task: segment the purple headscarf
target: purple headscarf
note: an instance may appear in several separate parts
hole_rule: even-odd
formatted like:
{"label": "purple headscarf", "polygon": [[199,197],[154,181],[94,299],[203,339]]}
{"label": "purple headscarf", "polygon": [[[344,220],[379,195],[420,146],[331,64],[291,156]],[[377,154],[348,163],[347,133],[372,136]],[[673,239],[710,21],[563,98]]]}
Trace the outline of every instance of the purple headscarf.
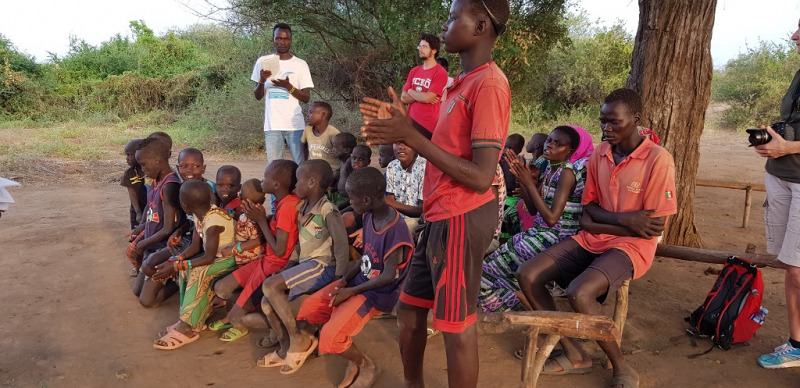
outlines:
{"label": "purple headscarf", "polygon": [[582,127],[571,125],[568,126],[572,128],[579,134],[580,138],[579,143],[575,150],[569,159],[570,163],[575,163],[577,160],[588,157],[592,153],[594,149],[592,136],[584,129]]}

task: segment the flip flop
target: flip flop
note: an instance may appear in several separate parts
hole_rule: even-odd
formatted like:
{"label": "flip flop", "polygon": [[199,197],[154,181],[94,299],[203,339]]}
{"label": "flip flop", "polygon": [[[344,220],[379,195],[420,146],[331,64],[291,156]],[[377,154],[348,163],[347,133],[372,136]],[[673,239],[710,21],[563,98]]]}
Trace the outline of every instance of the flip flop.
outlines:
{"label": "flip flop", "polygon": [[[346,388],[350,386],[356,379],[359,372],[359,368],[356,364],[349,360],[347,369],[346,369],[344,378],[337,386],[337,388]],[[351,371],[354,367],[355,371]]]}
{"label": "flip flop", "polygon": [[294,374],[304,363],[310,354],[314,352],[318,344],[318,340],[316,337],[312,337],[312,343],[306,351],[302,352],[288,352],[285,360],[284,367],[281,368],[280,373],[284,375]]}
{"label": "flip flop", "polygon": [[225,332],[221,335],[220,340],[226,342],[232,342],[245,336],[250,332],[245,328],[243,330],[239,330],[235,328],[231,327]]}
{"label": "flip flop", "polygon": [[[172,350],[177,349],[195,341],[201,336],[197,334],[192,337],[188,337],[175,329],[171,329],[166,335],[162,337],[158,340],[153,343],[153,347],[157,349],[164,350]],[[165,343],[165,345],[160,344],[159,342]]]}
{"label": "flip flop", "polygon": [[165,329],[158,333],[158,338],[163,337],[167,335],[170,331],[176,330],[181,321],[179,319],[179,321],[169,326]]}
{"label": "flip flop", "polygon": [[[586,374],[592,372],[592,367],[578,368],[574,367],[571,361],[564,354],[554,357],[548,358],[540,375],[557,375],[580,374]],[[557,363],[563,370],[556,370],[553,364]]]}
{"label": "flip flop", "polygon": [[[524,360],[525,354],[525,350],[524,348],[522,349],[517,349],[514,353],[514,357],[520,360]],[[557,357],[561,355],[565,355],[565,353],[563,349],[559,348],[560,349],[553,349],[553,350],[548,358],[553,358]]]}
{"label": "flip flop", "polygon": [[233,327],[233,325],[229,323],[224,323],[220,320],[217,320],[208,325],[208,329],[212,331],[217,331],[225,329],[229,329]]}
{"label": "flip flop", "polygon": [[277,350],[267,354],[256,362],[259,367],[269,368],[272,367],[280,367],[285,364],[285,360],[278,355],[278,351]]}
{"label": "flip flop", "polygon": [[615,375],[612,380],[611,387],[618,386],[625,388],[639,388],[639,382],[638,378],[633,376],[627,375]]}
{"label": "flip flop", "polygon": [[428,340],[436,336],[442,332],[440,331],[430,327],[428,328],[427,329],[427,340]]}

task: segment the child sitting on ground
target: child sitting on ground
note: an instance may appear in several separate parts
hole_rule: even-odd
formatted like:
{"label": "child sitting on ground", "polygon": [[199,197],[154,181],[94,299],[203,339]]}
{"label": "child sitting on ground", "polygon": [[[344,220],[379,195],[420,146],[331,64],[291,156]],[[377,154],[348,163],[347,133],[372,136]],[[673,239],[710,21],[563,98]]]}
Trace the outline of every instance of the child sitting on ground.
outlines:
{"label": "child sitting on ground", "polygon": [[329,103],[319,101],[315,101],[310,105],[308,113],[308,123],[303,132],[301,140],[303,144],[304,160],[311,159],[321,159],[329,163],[335,174],[339,172],[339,161],[333,150],[333,138],[341,132],[329,123],[332,116],[332,109]]}
{"label": "child sitting on ground", "polygon": [[135,158],[136,147],[141,143],[142,139],[132,139],[125,145],[124,150],[128,166],[121,179],[120,185],[127,188],[131,205],[129,209],[131,230],[135,229],[142,221],[144,210],[147,204],[147,189],[145,185],[145,175]]}
{"label": "child sitting on ground", "polygon": [[355,213],[363,214],[363,255],[359,262],[352,263],[351,268],[341,280],[332,282],[303,301],[297,316],[297,321],[305,321],[313,325],[322,325],[319,336],[319,349],[321,353],[339,354],[349,361],[343,381],[337,386],[371,387],[379,375],[379,369],[372,360],[361,352],[352,341],[370,319],[381,312],[389,313],[397,302],[406,271],[406,265],[413,249],[411,234],[397,211],[384,201],[386,183],[380,171],[370,166],[353,172],[348,178],[346,189]]}
{"label": "child sitting on ground", "polygon": [[[234,254],[240,267],[214,285],[218,296],[224,299],[231,299],[237,290],[241,290],[226,318],[211,324],[210,329],[215,330],[230,328],[219,338],[224,341],[233,341],[247,334],[249,328],[269,328],[266,319],[259,309],[262,297],[261,285],[267,277],[284,268],[298,241],[297,206],[299,199],[293,193],[295,186],[297,165],[291,160],[278,159],[274,161],[265,169],[263,182],[254,179],[246,182],[242,190],[245,212],[240,217],[237,227],[237,240],[246,221],[250,236],[255,228],[261,239],[266,241],[266,254],[256,258],[247,249],[253,245],[252,241],[237,243]],[[265,194],[273,194],[276,199],[276,211],[268,218],[263,205]],[[251,261],[245,263],[245,257]],[[243,252],[248,254],[243,258]]]}
{"label": "child sitting on ground", "polygon": [[209,186],[202,182],[190,180],[180,186],[180,203],[185,212],[193,214],[195,226],[192,244],[180,254],[170,257],[168,261],[157,265],[153,279],[157,281],[165,280],[177,274],[180,291],[180,308],[179,321],[167,329],[153,345],[156,349],[171,350],[179,348],[197,340],[206,320],[212,311],[211,301],[215,295],[211,285],[214,280],[228,274],[235,266],[234,256],[224,257],[221,252],[228,250],[234,243],[234,227],[232,219],[226,212],[211,203],[211,191]]}
{"label": "child sitting on ground", "polygon": [[[554,280],[567,289],[567,296],[574,311],[584,314],[602,314],[602,303],[609,294],[613,294],[626,279],[642,277],[652,264],[657,246],[657,238],[664,230],[668,216],[676,213],[675,186],[675,164],[669,152],[639,135],[636,125],[641,121],[642,103],[638,94],[630,89],[616,89],[606,97],[600,111],[600,122],[605,140],[592,154],[588,162],[585,186],[582,198],[583,210],[580,220],[581,230],[574,236],[561,241],[522,265],[518,273],[519,283],[526,299],[535,310],[555,310],[556,306],[546,287],[547,283]],[[548,360],[542,374],[591,373],[592,360],[573,339],[563,338],[561,342],[565,355]],[[617,341],[597,341],[613,366],[612,386],[638,387],[638,373],[625,361]]]}
{"label": "child sitting on ground", "polygon": [[238,216],[243,213],[242,202],[238,194],[242,188],[241,181],[241,172],[237,167],[230,165],[224,165],[217,169],[215,186],[216,188],[216,200],[220,207],[229,212],[234,219],[238,219]]}
{"label": "child sitting on ground", "polygon": [[155,287],[154,282],[145,281],[155,273],[154,265],[160,263],[153,260],[156,252],[166,247],[168,238],[176,227],[176,220],[183,218],[183,213],[179,207],[178,197],[180,180],[175,172],[170,169],[169,162],[166,158],[168,151],[164,142],[151,138],[143,140],[138,146],[135,156],[138,162],[142,166],[143,172],[154,181],[147,191],[148,204],[145,210],[144,219],[140,226],[143,230],[142,239],[135,244],[134,252],[142,261],[137,261],[141,266],[141,271],[134,282],[133,291],[144,307],[154,307],[164,299],[163,287]]}
{"label": "child sitting on ground", "polygon": [[380,167],[386,169],[391,162],[396,159],[394,150],[392,144],[384,144],[379,146],[379,163]]}
{"label": "child sitting on ground", "polygon": [[297,170],[296,194],[301,200],[297,207],[298,211],[299,242],[285,268],[265,281],[262,288],[264,295],[262,302],[262,308],[271,327],[278,332],[278,337],[281,347],[259,361],[259,366],[270,367],[284,366],[280,369],[282,374],[293,374],[317,347],[317,339],[311,334],[301,332],[298,328],[289,301],[295,299],[302,294],[314,292],[346,274],[349,257],[349,248],[345,228],[339,212],[325,196],[325,190],[333,182],[333,173],[330,165],[321,160],[311,159],[300,164]]}
{"label": "child sitting on ground", "polygon": [[333,139],[333,152],[339,163],[338,172],[334,172],[333,186],[327,192],[328,199],[337,207],[347,201],[346,194],[343,187],[340,191],[338,182],[339,182],[343,173],[347,177],[353,170],[350,158],[354,149],[357,145],[357,141],[354,135],[350,133],[344,132],[336,135]]}

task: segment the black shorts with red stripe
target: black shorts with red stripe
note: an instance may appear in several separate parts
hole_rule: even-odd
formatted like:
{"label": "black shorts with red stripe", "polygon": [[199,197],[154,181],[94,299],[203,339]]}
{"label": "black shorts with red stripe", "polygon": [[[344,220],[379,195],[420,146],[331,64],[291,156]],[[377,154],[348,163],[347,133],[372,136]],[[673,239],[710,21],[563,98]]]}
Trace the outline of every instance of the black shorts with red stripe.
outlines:
{"label": "black shorts with red stripe", "polygon": [[462,332],[476,321],[476,310],[483,260],[485,252],[491,241],[498,222],[498,209],[496,201],[491,201],[471,211],[445,220],[426,223],[414,251],[400,300],[406,304],[422,308],[433,309],[433,328],[444,332],[455,333]]}

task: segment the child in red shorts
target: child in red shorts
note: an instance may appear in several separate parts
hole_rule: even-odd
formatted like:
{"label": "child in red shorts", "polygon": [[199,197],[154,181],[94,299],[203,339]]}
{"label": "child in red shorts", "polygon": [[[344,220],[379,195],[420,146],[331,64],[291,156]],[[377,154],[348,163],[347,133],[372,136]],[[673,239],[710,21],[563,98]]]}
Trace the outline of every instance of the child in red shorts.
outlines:
{"label": "child in red shorts", "polygon": [[[248,223],[254,223],[266,243],[265,253],[258,257],[257,251],[261,246],[260,240],[252,239],[245,242],[237,242],[233,252],[237,261],[244,264],[231,274],[217,282],[214,287],[215,291],[220,298],[227,299],[233,298],[237,290],[241,289],[226,318],[212,323],[209,327],[213,330],[229,329],[219,338],[223,341],[233,341],[248,334],[248,328],[269,328],[266,318],[258,308],[262,297],[261,288],[263,282],[267,277],[284,268],[298,240],[297,211],[298,197],[293,193],[296,181],[295,175],[297,166],[292,160],[278,159],[268,165],[264,173],[264,178],[259,187],[255,188],[255,182],[247,181],[242,191],[244,213],[237,224],[237,235],[241,229],[242,224],[249,229]],[[276,198],[274,215],[267,217],[263,204],[266,194],[273,194]]]}
{"label": "child in red shorts", "polygon": [[406,266],[413,248],[411,233],[397,211],[384,201],[386,182],[381,172],[373,167],[366,167],[353,172],[347,179],[346,190],[354,211],[358,214],[363,214],[363,255],[360,262],[355,264],[341,280],[331,283],[304,300],[297,316],[297,321],[305,321],[313,325],[322,325],[319,337],[319,352],[338,354],[347,359],[349,363],[344,379],[338,386],[370,387],[379,376],[379,370],[372,360],[363,354],[352,342],[352,337],[358,333],[370,319],[381,312],[390,313],[397,302],[400,292],[400,287],[406,275]]}

